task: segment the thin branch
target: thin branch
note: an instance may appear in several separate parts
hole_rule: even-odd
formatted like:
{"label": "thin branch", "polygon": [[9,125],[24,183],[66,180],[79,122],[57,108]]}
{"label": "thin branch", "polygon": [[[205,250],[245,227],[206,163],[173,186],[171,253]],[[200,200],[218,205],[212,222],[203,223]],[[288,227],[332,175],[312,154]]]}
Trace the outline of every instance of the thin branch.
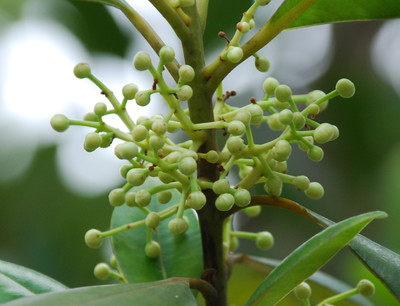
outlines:
{"label": "thin branch", "polygon": [[175,280],[188,282],[190,288],[193,289],[200,291],[206,301],[213,303],[217,298],[218,294],[215,288],[208,282],[204,280],[200,279],[189,278],[183,277],[172,277],[171,280]]}

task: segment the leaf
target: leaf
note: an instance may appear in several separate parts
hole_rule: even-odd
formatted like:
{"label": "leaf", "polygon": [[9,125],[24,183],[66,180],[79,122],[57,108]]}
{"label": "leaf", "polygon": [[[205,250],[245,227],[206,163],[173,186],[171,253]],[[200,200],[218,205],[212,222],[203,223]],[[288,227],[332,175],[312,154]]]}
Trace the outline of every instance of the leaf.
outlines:
{"label": "leaf", "polygon": [[[254,289],[275,267],[279,265],[281,261],[264,258],[260,257],[243,255],[234,255],[233,262],[234,260],[233,270],[228,285],[229,301],[233,304],[244,305],[246,301],[250,296]],[[314,305],[328,297],[354,288],[343,282],[323,272],[319,271],[311,276],[306,282],[311,286],[313,293],[310,302]],[[370,306],[374,305],[368,299],[359,295],[357,295],[340,302],[341,306],[356,306],[354,305]],[[292,306],[299,305],[299,301],[293,294],[289,294],[277,305]]]}
{"label": "leaf", "polygon": [[300,283],[308,278],[326,263],[341,249],[346,245],[369,223],[374,219],[386,217],[386,213],[377,211],[363,214],[358,216],[352,217],[330,226],[308,240],[294,251],[287,257],[266,277],[249,300],[246,305],[258,305],[261,303],[266,306],[275,304],[281,300]]}
{"label": "leaf", "polygon": [[32,306],[62,306],[91,305],[95,306],[110,305],[126,306],[137,305],[169,305],[173,306],[188,305],[198,305],[188,285],[186,282],[174,280],[167,280],[149,283],[114,285],[99,286],[78,288],[65,291],[58,293],[53,293],[37,295],[33,297],[20,299],[6,304],[8,306],[27,305]]}
{"label": "leaf", "polygon": [[[186,210],[185,215],[189,220],[189,229],[184,234],[178,235],[172,234],[168,229],[168,223],[170,219],[163,220],[160,225],[153,234],[153,239],[157,241],[161,247],[161,255],[155,259],[151,259],[146,256],[144,251],[146,242],[146,227],[144,226],[128,230],[113,236],[112,241],[116,258],[128,282],[143,282],[154,281],[171,277],[182,277],[199,278],[202,271],[202,252],[199,227],[196,213],[192,210]],[[147,215],[144,212],[137,208],[124,205],[114,209],[111,221],[111,227],[114,228],[129,223],[141,220]],[[159,204],[155,196],[152,197],[152,202],[147,208],[153,211],[159,211],[179,202],[180,195],[176,190],[173,194],[170,204],[164,205]],[[150,188],[156,185],[161,184],[159,180],[148,178],[145,184],[139,187],[142,189]]]}
{"label": "leaf", "polygon": [[2,303],[23,297],[31,296],[37,294],[64,290],[68,289],[64,285],[40,273],[30,269],[14,264],[0,260],[0,303]]}

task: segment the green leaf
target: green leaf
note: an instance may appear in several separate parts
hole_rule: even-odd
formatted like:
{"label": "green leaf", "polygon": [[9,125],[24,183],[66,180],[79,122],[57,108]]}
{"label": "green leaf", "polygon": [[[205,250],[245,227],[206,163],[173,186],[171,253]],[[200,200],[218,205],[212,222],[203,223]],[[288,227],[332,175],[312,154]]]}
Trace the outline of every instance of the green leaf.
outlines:
{"label": "green leaf", "polygon": [[[154,281],[174,277],[182,277],[199,278],[202,270],[202,252],[199,227],[196,213],[192,210],[186,210],[185,215],[189,220],[189,228],[184,234],[178,235],[172,234],[168,229],[168,222],[172,217],[161,222],[160,226],[153,232],[153,239],[159,243],[161,247],[161,255],[154,259],[148,258],[145,254],[146,236],[147,228],[144,226],[128,230],[113,236],[112,241],[116,258],[128,282],[143,282]],[[135,207],[130,207],[123,205],[114,209],[111,221],[111,227],[113,228],[137,221],[141,220],[147,215],[142,211]],[[172,204],[162,205],[157,202],[156,196],[153,196],[151,204],[147,207],[152,211],[160,211],[177,203],[180,198],[180,194],[176,190],[170,202]],[[147,189],[157,185],[161,184],[158,179],[148,179],[139,189]]]}
{"label": "green leaf", "polygon": [[56,281],[38,272],[21,266],[0,260],[0,303],[2,303],[23,297],[31,296],[36,294],[59,291],[65,290],[68,288]]}
{"label": "green leaf", "polygon": [[94,306],[116,305],[120,306],[143,305],[169,305],[173,306],[188,305],[198,305],[188,285],[186,282],[174,280],[167,280],[149,283],[97,286],[91,287],[86,287],[69,290],[58,293],[53,293],[37,295],[33,297],[20,299],[6,304],[12,306],[22,305],[53,306],[55,305],[60,306],[93,305]]}
{"label": "green leaf", "polygon": [[281,264],[274,269],[263,281],[249,300],[246,305],[258,305],[261,303],[266,306],[275,304],[281,300],[300,283],[308,278],[326,263],[341,249],[346,245],[369,223],[374,219],[386,217],[386,213],[377,211],[363,214],[358,216],[352,217],[330,226],[311,238],[299,247],[283,260]]}

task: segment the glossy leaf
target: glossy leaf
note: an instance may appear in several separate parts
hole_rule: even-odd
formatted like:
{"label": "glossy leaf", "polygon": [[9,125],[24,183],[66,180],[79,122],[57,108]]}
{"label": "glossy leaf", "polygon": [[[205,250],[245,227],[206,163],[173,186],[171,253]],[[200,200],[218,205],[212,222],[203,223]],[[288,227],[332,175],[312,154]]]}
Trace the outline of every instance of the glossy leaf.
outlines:
{"label": "glossy leaf", "polygon": [[303,281],[309,278],[312,274],[318,270],[326,263],[341,249],[346,245],[369,223],[374,219],[386,217],[386,213],[379,212],[372,212],[349,218],[334,225],[330,226],[308,240],[294,251],[287,257],[268,275],[248,301],[247,305],[274,305],[284,298],[295,287]]}
{"label": "glossy leaf", "polygon": [[[161,247],[161,255],[154,259],[148,258],[144,251],[146,243],[146,232],[147,228],[144,226],[126,231],[113,236],[112,241],[115,254],[119,264],[128,282],[143,282],[154,281],[164,279],[171,277],[186,277],[199,278],[202,270],[202,253],[199,227],[196,213],[192,210],[188,210],[184,213],[189,220],[189,229],[184,234],[176,235],[172,234],[168,229],[168,222],[172,217],[161,222],[160,226],[153,232],[153,240],[157,241]],[[111,221],[111,227],[114,228],[129,223],[141,220],[147,215],[144,212],[137,208],[124,205],[114,209]],[[153,211],[159,211],[179,202],[180,193],[174,192],[170,204],[164,205],[157,203],[156,195],[152,197],[152,202],[147,208]],[[148,178],[145,184],[139,188],[150,188],[156,184],[161,184],[158,180]]]}
{"label": "glossy leaf", "polygon": [[28,298],[19,299],[5,305],[14,306],[21,305],[44,306],[70,306],[85,305],[89,306],[116,305],[120,306],[143,305],[169,305],[173,306],[188,305],[198,305],[187,283],[182,281],[171,280],[149,283],[114,285],[87,287],[79,288],[56,293],[43,294]]}
{"label": "glossy leaf", "polygon": [[32,296],[36,294],[66,290],[68,288],[56,281],[36,271],[14,264],[0,260],[0,303],[2,303],[23,297]]}

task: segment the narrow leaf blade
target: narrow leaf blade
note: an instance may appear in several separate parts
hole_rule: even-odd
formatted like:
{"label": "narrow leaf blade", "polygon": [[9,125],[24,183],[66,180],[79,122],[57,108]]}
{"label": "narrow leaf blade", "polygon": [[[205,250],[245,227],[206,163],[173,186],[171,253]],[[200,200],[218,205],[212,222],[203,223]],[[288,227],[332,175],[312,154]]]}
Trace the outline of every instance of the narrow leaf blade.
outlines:
{"label": "narrow leaf blade", "polygon": [[386,217],[385,213],[377,211],[364,214],[350,218],[328,227],[321,232],[311,238],[299,247],[287,257],[267,276],[249,300],[247,305],[260,305],[260,303],[266,306],[275,304],[285,297],[293,288],[309,277],[318,270],[336,254],[341,249],[346,245],[369,223],[374,219]]}

